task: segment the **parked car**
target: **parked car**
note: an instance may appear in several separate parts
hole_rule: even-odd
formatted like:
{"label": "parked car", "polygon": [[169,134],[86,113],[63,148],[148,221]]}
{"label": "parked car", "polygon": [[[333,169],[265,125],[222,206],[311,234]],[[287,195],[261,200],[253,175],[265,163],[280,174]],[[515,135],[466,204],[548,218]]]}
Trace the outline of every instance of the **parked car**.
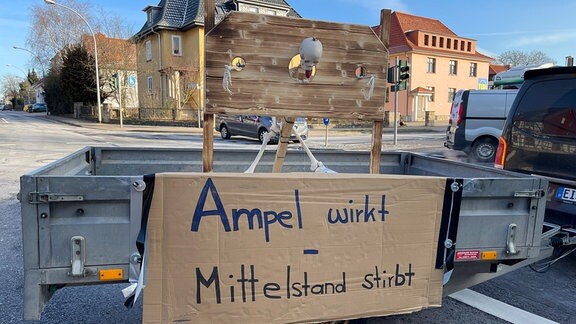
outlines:
{"label": "parked car", "polygon": [[549,179],[546,208],[545,221],[560,225],[568,225],[576,229],[576,67],[556,67],[552,68],[527,71],[524,76],[524,82],[511,109],[500,139],[495,161],[495,167],[512,171],[543,176]]}
{"label": "parked car", "polygon": [[2,111],[7,110],[12,110],[11,107],[12,106],[7,105],[3,105],[1,110],[4,110]]}
{"label": "parked car", "polygon": [[[268,116],[240,115],[218,115],[216,121],[216,130],[219,131],[223,139],[228,139],[232,136],[243,136],[256,138],[261,142],[263,142],[264,134],[269,131],[273,123],[273,118]],[[305,118],[297,118],[294,125],[296,130],[303,140],[307,139],[308,137],[309,128]],[[273,142],[278,142],[278,136],[270,140]],[[297,140],[296,136],[292,135],[290,140]]]}
{"label": "parked car", "polygon": [[32,112],[31,109],[33,105],[31,104],[27,104],[29,105],[25,105],[23,108],[24,113],[25,112],[29,112],[30,113]]}
{"label": "parked car", "polygon": [[451,149],[464,151],[473,159],[479,162],[493,162],[498,145],[498,140],[500,136],[507,116],[510,108],[519,90],[459,90],[456,94],[452,105],[449,125],[446,131],[446,141],[444,145]]}
{"label": "parked car", "polygon": [[44,103],[36,103],[32,106],[31,111],[32,112],[46,112],[47,110],[46,104]]}

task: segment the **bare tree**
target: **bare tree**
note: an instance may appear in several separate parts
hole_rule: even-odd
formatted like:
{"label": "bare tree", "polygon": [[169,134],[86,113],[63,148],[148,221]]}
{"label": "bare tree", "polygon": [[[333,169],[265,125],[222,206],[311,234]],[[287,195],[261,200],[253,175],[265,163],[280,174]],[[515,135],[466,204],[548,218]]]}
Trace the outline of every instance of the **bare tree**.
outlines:
{"label": "bare tree", "polygon": [[524,66],[542,64],[547,63],[551,63],[556,64],[556,61],[547,56],[544,52],[540,51],[534,50],[530,52],[525,52],[517,50],[510,50],[502,53],[496,57],[495,64],[509,65],[514,66]]}
{"label": "bare tree", "polygon": [[18,97],[20,90],[20,85],[22,82],[22,78],[20,78],[13,74],[7,74],[3,76],[2,83],[1,85],[3,90],[6,95],[14,97]]}
{"label": "bare tree", "polygon": [[[52,58],[57,57],[58,53],[70,45],[79,43],[81,35],[89,33],[86,23],[77,15],[71,11],[57,6],[39,3],[32,5],[31,10],[33,24],[27,39],[27,46],[31,51],[35,53],[40,60],[43,67],[48,67]],[[91,8],[89,4],[85,2],[72,0],[64,0],[60,3],[72,8],[89,21],[93,20],[89,13],[91,12]]]}
{"label": "bare tree", "polygon": [[[57,6],[40,3],[32,5],[31,10],[32,19],[33,23],[26,42],[29,49],[36,54],[34,61],[38,61],[43,68],[49,67],[51,61],[54,57],[59,58],[58,53],[70,45],[80,43],[83,35],[91,36],[90,32],[85,22],[77,15],[71,11]],[[129,38],[133,32],[132,28],[119,16],[108,12],[101,8],[96,9],[89,3],[82,0],[61,0],[60,3],[74,9],[88,21],[95,33],[101,32],[110,37],[117,38]]]}

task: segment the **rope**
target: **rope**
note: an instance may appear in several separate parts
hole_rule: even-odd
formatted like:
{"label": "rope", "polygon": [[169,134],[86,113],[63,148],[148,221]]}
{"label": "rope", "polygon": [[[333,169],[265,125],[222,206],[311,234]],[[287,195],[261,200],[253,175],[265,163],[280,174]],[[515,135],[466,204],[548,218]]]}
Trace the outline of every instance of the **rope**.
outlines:
{"label": "rope", "polygon": [[234,67],[227,65],[225,65],[225,67],[222,84],[223,86],[223,88],[228,94],[233,95],[233,93],[230,89],[230,87],[232,84],[232,80],[231,71],[234,70]]}

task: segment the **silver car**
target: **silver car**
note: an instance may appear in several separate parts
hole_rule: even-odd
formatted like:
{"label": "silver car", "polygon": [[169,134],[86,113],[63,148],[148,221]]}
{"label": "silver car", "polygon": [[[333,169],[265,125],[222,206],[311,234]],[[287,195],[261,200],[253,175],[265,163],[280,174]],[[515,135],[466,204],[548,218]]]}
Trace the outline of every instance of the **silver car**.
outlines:
{"label": "silver car", "polygon": [[[269,131],[272,126],[273,118],[269,116],[241,115],[218,115],[216,121],[216,130],[219,131],[223,139],[228,139],[232,136],[244,136],[258,139],[261,143],[263,140],[264,134]],[[294,124],[295,131],[300,135],[303,140],[307,139],[308,137],[309,128],[305,118],[297,118]],[[273,142],[278,142],[278,136],[270,140]],[[297,141],[296,136],[292,135],[291,140]]]}

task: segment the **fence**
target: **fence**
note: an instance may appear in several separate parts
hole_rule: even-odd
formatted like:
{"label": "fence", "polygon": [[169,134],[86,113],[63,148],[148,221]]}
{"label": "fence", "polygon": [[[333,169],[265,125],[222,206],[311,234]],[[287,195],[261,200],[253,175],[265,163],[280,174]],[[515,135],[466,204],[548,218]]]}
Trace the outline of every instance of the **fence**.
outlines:
{"label": "fence", "polygon": [[[149,122],[165,122],[184,123],[186,124],[198,122],[198,110],[189,108],[176,109],[168,108],[151,108],[129,107],[124,109],[124,113],[123,117],[126,121]],[[96,106],[87,106],[79,104],[75,104],[75,118],[84,119],[94,119],[98,118],[98,111]],[[105,122],[119,119],[119,109],[103,103],[102,114],[102,118]]]}

